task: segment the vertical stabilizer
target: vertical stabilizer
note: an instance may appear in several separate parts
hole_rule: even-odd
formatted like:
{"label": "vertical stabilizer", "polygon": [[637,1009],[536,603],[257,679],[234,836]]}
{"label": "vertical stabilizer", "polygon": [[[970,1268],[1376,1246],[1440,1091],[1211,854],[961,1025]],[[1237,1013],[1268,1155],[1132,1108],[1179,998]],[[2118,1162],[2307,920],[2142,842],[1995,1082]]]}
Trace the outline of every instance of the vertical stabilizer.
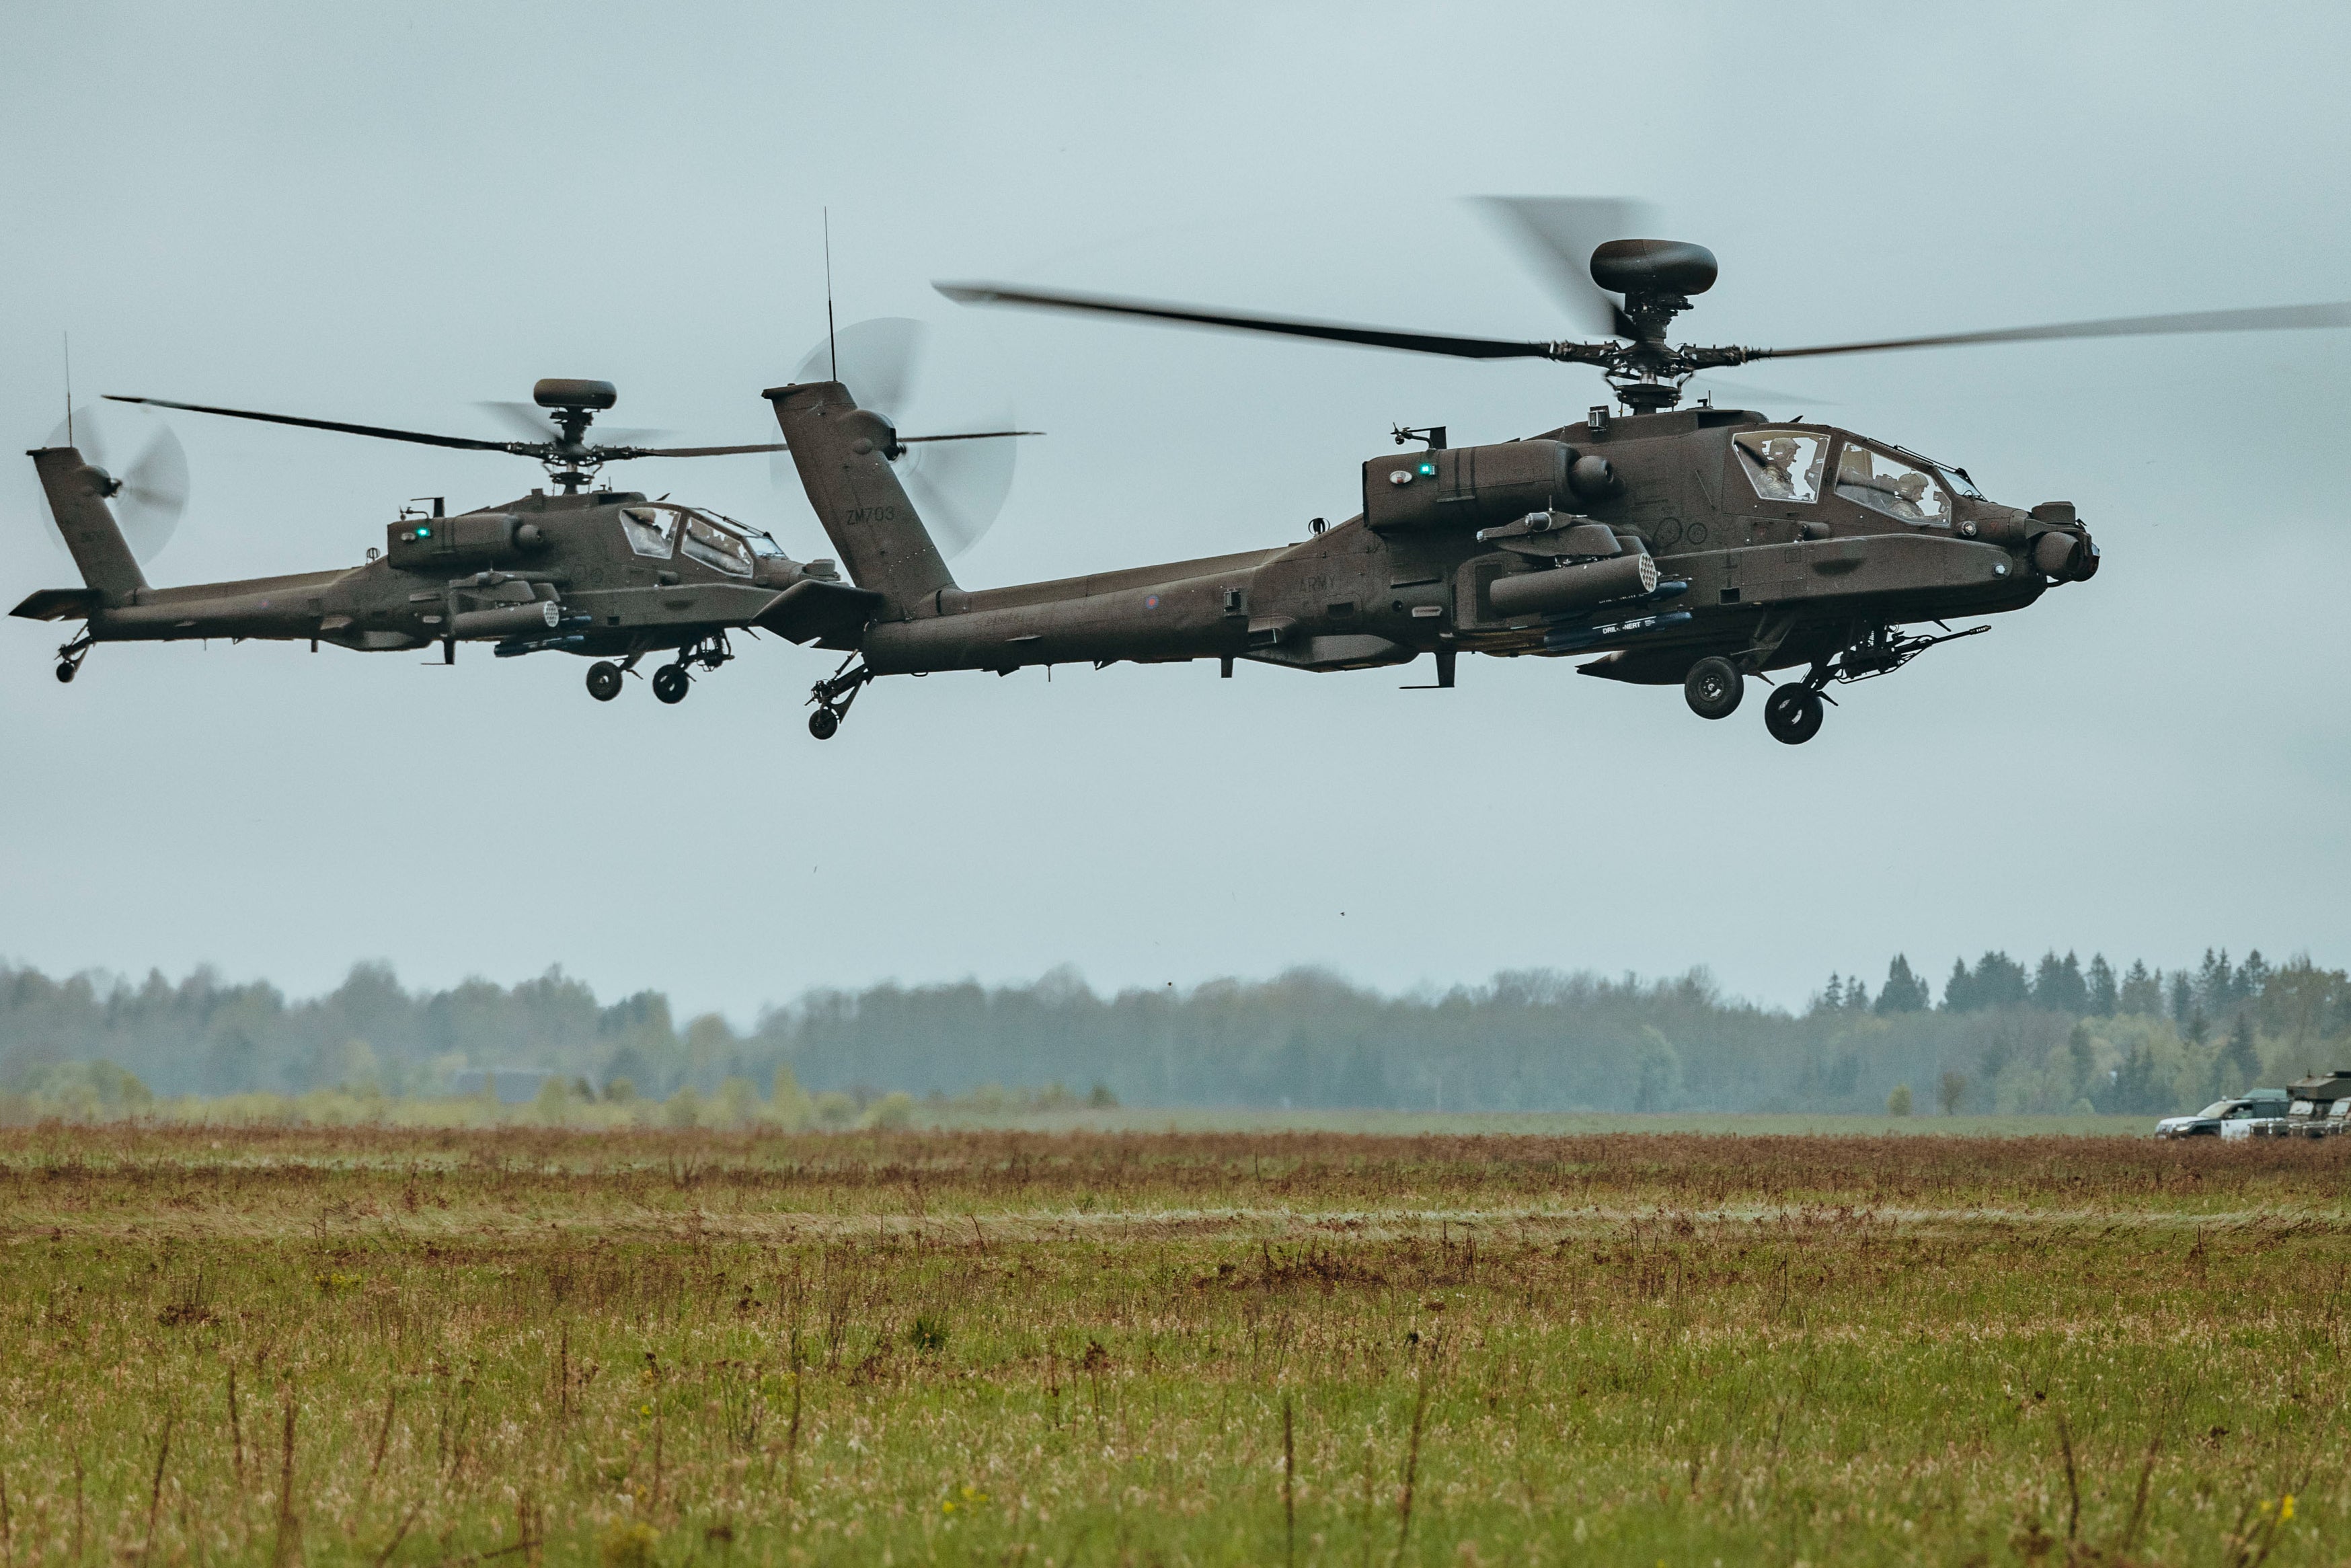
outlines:
{"label": "vertical stabilizer", "polygon": [[885,418],[860,408],[841,382],[825,382],[771,389],[768,392],[810,501],[857,586],[882,593],[889,613],[900,618],[934,612],[940,591],[955,587],[953,578],[889,464],[896,435]]}
{"label": "vertical stabilizer", "polygon": [[34,450],[28,454],[34,460],[56,523],[87,584],[111,603],[122,602],[148,585],[106,501],[120,484],[103,471],[86,463],[77,448],[67,446]]}

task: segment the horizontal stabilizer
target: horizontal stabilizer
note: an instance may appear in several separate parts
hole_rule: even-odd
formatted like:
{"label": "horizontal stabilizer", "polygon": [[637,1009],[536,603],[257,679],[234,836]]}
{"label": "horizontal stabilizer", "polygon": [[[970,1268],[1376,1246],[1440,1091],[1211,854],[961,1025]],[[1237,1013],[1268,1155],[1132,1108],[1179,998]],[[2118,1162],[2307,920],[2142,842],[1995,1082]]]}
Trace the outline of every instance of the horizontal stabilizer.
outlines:
{"label": "horizontal stabilizer", "polygon": [[98,591],[87,588],[41,590],[29,595],[11,612],[12,616],[40,621],[55,621],[66,619],[88,619],[103,603],[103,596]]}
{"label": "horizontal stabilizer", "polygon": [[854,648],[864,626],[883,609],[884,599],[881,593],[843,584],[806,578],[784,590],[752,622],[756,625],[801,645],[814,641],[826,647]]}

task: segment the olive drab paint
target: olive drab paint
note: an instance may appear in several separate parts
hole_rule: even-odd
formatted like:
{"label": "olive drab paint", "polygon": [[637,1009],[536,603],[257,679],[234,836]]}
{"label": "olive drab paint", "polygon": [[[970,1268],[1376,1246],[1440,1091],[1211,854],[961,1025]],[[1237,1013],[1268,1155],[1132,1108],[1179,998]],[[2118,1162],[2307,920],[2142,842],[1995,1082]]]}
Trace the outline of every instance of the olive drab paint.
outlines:
{"label": "olive drab paint", "polygon": [[[1728,714],[1746,676],[1808,665],[1821,684],[1886,673],[1943,638],[1906,635],[1902,625],[2022,609],[2054,586],[2093,575],[2097,552],[2069,506],[2026,511],[1982,498],[1963,474],[1849,431],[1711,406],[1590,420],[1516,442],[1393,454],[1364,464],[1360,515],[1268,549],[997,589],[960,589],[924,549],[920,521],[887,476],[888,427],[831,382],[768,392],[818,512],[859,583],[882,593],[882,608],[858,638],[861,666],[816,687],[820,735],[837,729],[843,700],[878,675],[1089,663],[1246,660],[1318,673],[1436,660],[1439,685],[1451,685],[1458,654],[1584,658],[1582,673],[1639,684],[1685,684],[1702,715]],[[1855,475],[1917,474],[1934,488],[1932,515],[1896,493],[1827,482],[1839,461]],[[1771,722],[1780,738],[1809,738],[1818,719]],[[1778,466],[1804,453],[1818,472],[1783,477]]]}

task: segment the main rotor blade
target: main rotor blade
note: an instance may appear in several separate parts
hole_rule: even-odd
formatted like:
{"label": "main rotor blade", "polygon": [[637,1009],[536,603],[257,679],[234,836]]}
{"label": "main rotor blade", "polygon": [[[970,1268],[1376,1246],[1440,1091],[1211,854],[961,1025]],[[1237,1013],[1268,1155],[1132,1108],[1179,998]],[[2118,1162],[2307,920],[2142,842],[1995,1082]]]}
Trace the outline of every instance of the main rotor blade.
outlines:
{"label": "main rotor blade", "polygon": [[643,457],[698,457],[745,454],[782,452],[789,449],[787,443],[715,446],[660,448],[645,447],[598,447],[590,449],[596,456],[605,461],[617,461]]}
{"label": "main rotor blade", "polygon": [[1746,358],[1793,358],[1981,343],[2116,337],[2351,327],[2351,301],[2088,320],[2030,327],[1791,349],[1750,350]]}
{"label": "main rotor blade", "polygon": [[496,415],[526,439],[549,440],[555,438],[556,432],[545,411],[534,405],[509,401],[478,401],[475,406]]}
{"label": "main rotor blade", "polygon": [[1622,336],[1616,299],[1593,283],[1589,267],[1592,251],[1606,241],[1629,237],[1649,225],[1652,208],[1622,197],[1485,197],[1472,199],[1515,245],[1580,329],[1592,333]]}
{"label": "main rotor blade", "polygon": [[491,451],[534,455],[553,443],[496,442],[212,406],[193,404],[161,399],[105,394],[110,401],[206,413],[281,424],[459,449]]}
{"label": "main rotor blade", "polygon": [[1103,296],[1043,292],[987,283],[935,283],[935,287],[948,298],[966,304],[1009,305],[1144,318],[1180,324],[1268,333],[1470,359],[1555,358],[1553,344],[1433,334],[1296,319],[1205,311],[1180,306]]}

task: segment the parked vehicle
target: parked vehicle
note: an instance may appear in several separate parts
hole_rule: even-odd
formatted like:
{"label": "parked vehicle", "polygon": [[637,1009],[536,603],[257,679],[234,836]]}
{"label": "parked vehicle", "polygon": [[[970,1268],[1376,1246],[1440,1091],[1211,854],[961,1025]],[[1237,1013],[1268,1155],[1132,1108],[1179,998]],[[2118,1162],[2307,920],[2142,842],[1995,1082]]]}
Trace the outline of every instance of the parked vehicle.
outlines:
{"label": "parked vehicle", "polygon": [[2224,1125],[2220,1135],[2229,1138],[2292,1137],[2325,1137],[2341,1134],[2351,1113],[2351,1071],[2340,1070],[2309,1076],[2287,1086],[2287,1103],[2282,1110]]}
{"label": "parked vehicle", "polygon": [[2290,1099],[2284,1090],[2255,1089],[2243,1095],[2220,1099],[2195,1114],[2163,1118],[2157,1124],[2156,1134],[2159,1139],[2226,1134],[2227,1126],[2284,1115]]}

